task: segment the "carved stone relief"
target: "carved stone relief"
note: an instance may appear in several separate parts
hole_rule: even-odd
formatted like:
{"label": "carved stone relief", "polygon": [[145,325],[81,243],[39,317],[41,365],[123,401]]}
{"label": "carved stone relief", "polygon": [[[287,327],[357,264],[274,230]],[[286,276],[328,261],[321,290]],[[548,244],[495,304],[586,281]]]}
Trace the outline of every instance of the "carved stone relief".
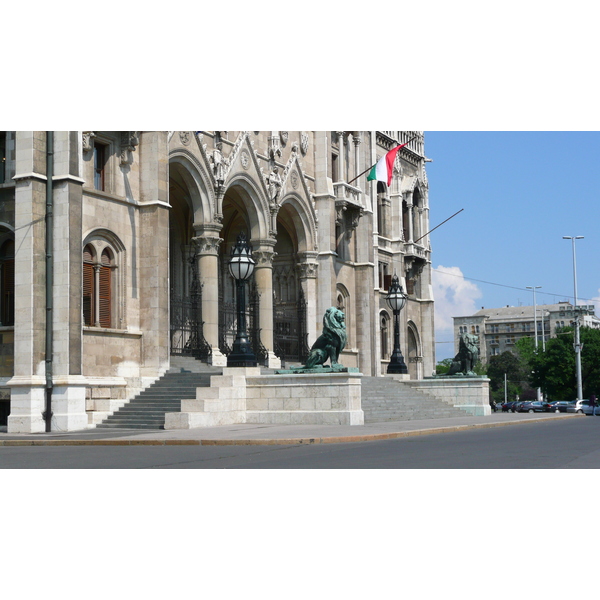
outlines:
{"label": "carved stone relief", "polygon": [[299,176],[296,170],[293,170],[290,175],[290,179],[292,187],[295,191],[298,188],[299,184]]}
{"label": "carved stone relief", "polygon": [[308,133],[303,131],[302,133],[301,131],[301,137],[300,148],[302,155],[306,155],[306,154],[308,150],[309,142],[309,137]]}
{"label": "carved stone relief", "polygon": [[240,160],[242,167],[246,170],[248,170],[250,165],[250,157],[246,151],[242,151],[240,156]]}
{"label": "carved stone relief", "polygon": [[88,132],[83,132],[82,137],[83,148],[83,152],[90,152],[93,148],[93,140],[96,136],[94,132],[90,131],[86,131]]}

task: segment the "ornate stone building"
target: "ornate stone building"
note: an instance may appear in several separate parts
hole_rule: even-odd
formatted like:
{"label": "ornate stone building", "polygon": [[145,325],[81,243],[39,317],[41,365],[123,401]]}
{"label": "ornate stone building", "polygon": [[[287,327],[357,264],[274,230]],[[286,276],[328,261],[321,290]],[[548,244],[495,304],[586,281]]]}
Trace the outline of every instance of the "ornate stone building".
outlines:
{"label": "ornate stone building", "polygon": [[[330,306],[340,307],[346,315],[348,342],[340,360],[370,376],[384,375],[393,347],[393,319],[384,297],[395,272],[409,296],[401,317],[401,346],[412,379],[431,374],[435,366],[428,199],[423,132],[223,131],[126,132],[0,132],[0,394],[0,416],[13,432],[41,432],[51,423],[52,430],[77,430],[98,422],[166,372],[172,355],[187,353],[216,366],[225,366],[235,333],[234,284],[227,263],[239,233],[246,233],[257,265],[247,288],[249,335],[260,364],[270,367],[300,363],[321,330],[322,313]],[[398,154],[391,185],[367,181],[365,171],[391,148],[411,140]],[[51,399],[52,418],[44,420],[47,399]]]}

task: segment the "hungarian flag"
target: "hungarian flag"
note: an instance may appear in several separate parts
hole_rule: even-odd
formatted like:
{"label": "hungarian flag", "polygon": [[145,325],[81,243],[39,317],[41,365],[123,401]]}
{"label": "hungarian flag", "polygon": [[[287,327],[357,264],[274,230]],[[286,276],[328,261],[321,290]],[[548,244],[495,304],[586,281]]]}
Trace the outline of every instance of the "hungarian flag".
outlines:
{"label": "hungarian flag", "polygon": [[409,141],[392,149],[373,166],[367,177],[367,181],[375,180],[386,183],[388,187],[391,185],[393,170],[393,168],[397,153],[401,148],[407,145],[410,141]]}

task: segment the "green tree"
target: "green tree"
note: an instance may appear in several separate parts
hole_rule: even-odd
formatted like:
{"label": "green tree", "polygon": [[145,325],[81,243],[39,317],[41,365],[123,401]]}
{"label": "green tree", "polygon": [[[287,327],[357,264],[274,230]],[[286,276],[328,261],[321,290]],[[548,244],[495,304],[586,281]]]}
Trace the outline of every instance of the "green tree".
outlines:
{"label": "green tree", "polygon": [[490,380],[490,385],[493,399],[497,402],[502,402],[504,399],[504,383],[506,374],[507,386],[507,399],[511,400],[528,389],[528,378],[526,372],[526,366],[518,356],[509,351],[502,352],[502,354],[490,357],[487,368],[487,376]]}
{"label": "green tree", "polygon": [[452,364],[453,359],[451,358],[447,358],[438,362],[436,366],[436,374],[441,375],[447,374]]}
{"label": "green tree", "polygon": [[[554,400],[573,400],[577,394],[575,357],[574,346],[574,333],[572,327],[565,327],[557,331],[557,336],[545,342],[545,352],[539,344],[536,352],[533,338],[524,338],[518,341],[516,345],[522,359],[527,365],[530,372],[530,382],[532,386],[541,388],[546,395]],[[581,353],[583,397],[588,397],[593,393],[597,395],[600,390],[600,330],[584,327],[580,328],[580,338],[583,345]]]}

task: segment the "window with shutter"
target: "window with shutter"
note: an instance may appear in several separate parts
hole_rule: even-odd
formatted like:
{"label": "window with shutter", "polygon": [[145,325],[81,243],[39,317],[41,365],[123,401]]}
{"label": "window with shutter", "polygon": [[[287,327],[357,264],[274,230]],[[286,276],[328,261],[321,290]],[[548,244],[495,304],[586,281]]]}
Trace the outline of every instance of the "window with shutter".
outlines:
{"label": "window with shutter", "polygon": [[118,284],[114,280],[117,267],[115,259],[116,253],[104,240],[96,239],[85,246],[83,252],[83,285],[82,296],[84,325],[93,327],[108,328],[114,327],[114,321],[118,321],[118,315],[113,305],[115,293],[118,293]]}
{"label": "window with shutter", "polygon": [[112,272],[111,268],[103,265],[100,269],[99,274],[99,322],[101,327],[107,328],[111,327],[111,276]]}
{"label": "window with shutter", "polygon": [[94,268],[92,264],[84,263],[83,266],[83,314],[84,324],[91,327],[94,323],[94,307]]}

